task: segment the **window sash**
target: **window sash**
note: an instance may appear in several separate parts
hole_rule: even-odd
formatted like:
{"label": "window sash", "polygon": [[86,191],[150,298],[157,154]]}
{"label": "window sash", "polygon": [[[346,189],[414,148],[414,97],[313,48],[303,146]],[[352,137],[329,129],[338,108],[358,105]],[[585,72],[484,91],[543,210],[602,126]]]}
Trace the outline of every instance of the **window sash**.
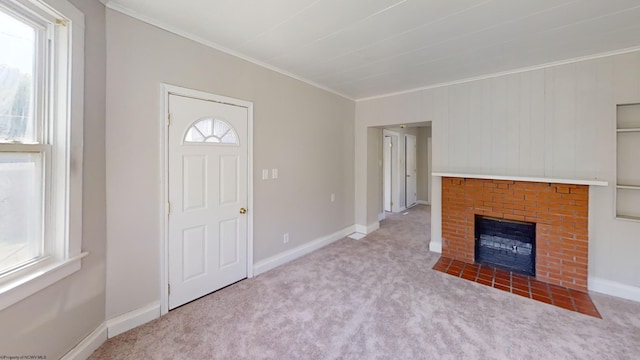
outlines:
{"label": "window sash", "polygon": [[32,85],[34,86],[31,100],[33,110],[32,115],[34,139],[31,143],[50,143],[51,138],[47,129],[48,106],[51,102],[47,95],[51,93],[49,75],[52,68],[52,42],[55,37],[54,32],[54,28],[55,18],[48,14],[41,8],[35,6],[28,1],[12,1],[0,0],[0,10],[6,14],[13,17],[30,26],[35,30],[34,58],[33,75]]}
{"label": "window sash", "polygon": [[55,224],[53,217],[51,199],[51,146],[40,144],[0,144],[0,154],[38,154],[37,161],[38,166],[34,175],[37,177],[33,180],[36,185],[36,199],[34,204],[39,211],[31,216],[38,217],[36,220],[38,227],[33,235],[36,237],[26,242],[37,241],[37,244],[27,244],[30,246],[35,246],[39,249],[34,257],[14,264],[10,267],[4,269],[0,269],[0,278],[4,276],[36,264],[50,257],[55,249],[55,240],[53,232]]}
{"label": "window sash", "polygon": [[[58,103],[66,100],[66,93],[59,98],[50,98],[50,95],[56,96],[59,89],[69,86],[64,78],[52,79],[50,75],[55,74],[56,66],[68,66],[68,54],[61,54],[67,61],[55,61],[54,53],[56,44],[54,40],[59,37],[66,41],[56,33],[55,25],[58,21],[42,3],[25,0],[10,1],[0,0],[0,11],[26,24],[34,29],[35,35],[31,106],[31,126],[33,126],[33,138],[29,141],[18,141],[0,142],[0,153],[40,153],[40,164],[39,179],[33,179],[40,182],[39,203],[40,214],[33,214],[39,217],[40,233],[39,246],[40,250],[38,255],[30,260],[0,272],[0,282],[3,282],[8,275],[28,268],[50,258],[65,259],[66,241],[58,241],[57,236],[66,236],[66,232],[57,230],[56,226],[67,219],[65,198],[67,193],[56,196],[51,192],[66,188],[55,183],[67,181],[60,179],[61,173],[53,168],[62,166],[56,162],[65,162],[66,126],[60,135],[56,127],[62,125],[53,123],[61,112],[65,117],[56,120],[66,123],[66,109],[59,113]],[[56,150],[57,144],[53,141],[57,139],[62,148],[62,155]],[[59,87],[54,89],[55,82],[60,82]],[[62,74],[68,74],[65,70]],[[66,44],[62,44],[63,49]]]}

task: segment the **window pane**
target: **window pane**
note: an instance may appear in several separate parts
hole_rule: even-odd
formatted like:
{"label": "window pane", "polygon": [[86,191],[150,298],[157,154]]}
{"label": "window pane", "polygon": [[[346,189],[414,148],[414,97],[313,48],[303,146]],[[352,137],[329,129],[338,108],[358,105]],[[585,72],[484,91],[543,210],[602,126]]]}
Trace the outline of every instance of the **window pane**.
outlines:
{"label": "window pane", "polygon": [[187,142],[202,142],[204,138],[204,137],[201,132],[197,129],[193,127],[187,132],[187,134],[185,140]]}
{"label": "window pane", "polygon": [[200,121],[195,125],[204,136],[208,136],[211,135],[212,131],[212,120],[210,119],[206,119],[201,121]]}
{"label": "window pane", "polygon": [[222,139],[222,142],[226,144],[238,144],[238,142],[235,134],[233,131],[229,131]]}
{"label": "window pane", "polygon": [[14,267],[41,256],[43,247],[42,220],[41,169],[41,154],[7,153],[0,153],[0,274]]}
{"label": "window pane", "polygon": [[219,138],[221,138],[229,131],[229,127],[226,123],[222,121],[216,120],[215,123],[214,131],[214,135]]}
{"label": "window pane", "polygon": [[34,109],[34,86],[35,82],[34,71],[36,48],[36,33],[34,28],[1,11],[0,12],[0,141],[25,141],[30,142],[35,141],[35,128],[33,119]]}

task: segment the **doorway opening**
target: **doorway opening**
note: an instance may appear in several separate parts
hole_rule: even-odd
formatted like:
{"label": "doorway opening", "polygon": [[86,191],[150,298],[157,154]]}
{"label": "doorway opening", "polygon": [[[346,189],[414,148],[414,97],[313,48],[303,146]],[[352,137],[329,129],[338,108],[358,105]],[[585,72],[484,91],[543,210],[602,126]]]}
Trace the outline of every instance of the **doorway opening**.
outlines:
{"label": "doorway opening", "polygon": [[391,224],[404,217],[424,216],[428,217],[425,238],[428,247],[431,236],[431,227],[432,151],[432,134],[431,122],[390,125],[367,128],[368,182],[371,186],[368,199],[378,204],[368,204],[368,218],[371,219],[377,211],[377,222],[369,224],[368,229],[376,229],[387,223]]}
{"label": "doorway opening", "polygon": [[431,201],[431,122],[425,122],[411,125],[390,125],[382,127],[379,135],[379,149],[378,154],[380,166],[379,176],[380,202],[378,219],[382,220],[390,213],[402,212],[418,204],[430,205]]}

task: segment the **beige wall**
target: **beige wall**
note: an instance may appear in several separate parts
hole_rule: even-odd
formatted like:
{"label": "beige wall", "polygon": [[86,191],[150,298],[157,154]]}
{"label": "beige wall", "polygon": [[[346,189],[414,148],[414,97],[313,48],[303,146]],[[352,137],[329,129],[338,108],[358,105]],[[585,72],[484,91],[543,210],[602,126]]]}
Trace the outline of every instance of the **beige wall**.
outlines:
{"label": "beige wall", "polygon": [[[433,171],[585,179],[597,178],[610,182],[608,187],[592,187],[590,202],[590,275],[596,287],[621,288],[640,295],[640,265],[636,255],[640,253],[640,223],[615,219],[613,209],[615,189],[615,104],[640,102],[640,51],[531,71],[359,102],[356,108],[356,146],[367,136],[367,126],[383,126],[388,118],[409,123],[432,121],[433,137]],[[364,224],[371,220],[364,211],[375,198],[366,198],[367,187],[378,180],[365,178],[366,169],[356,172],[356,224]],[[433,225],[439,224],[440,182],[434,177],[432,193]],[[432,226],[432,244],[437,248],[441,240],[438,226]],[[366,164],[366,150],[356,147],[356,163]]]}
{"label": "beige wall", "polygon": [[85,33],[84,142],[83,189],[83,227],[82,250],[89,253],[82,261],[81,270],[53,285],[19,302],[0,312],[0,355],[43,355],[50,359],[58,359],[99,326],[105,320],[105,245],[106,241],[105,218],[105,145],[104,140],[105,110],[105,10],[103,5],[96,0],[69,0],[85,14],[86,29]]}
{"label": "beige wall", "polygon": [[[254,209],[248,209],[254,213],[254,261],[257,262],[353,225],[354,203],[354,102],[296,80],[159,29],[109,9],[107,15],[107,196],[108,251],[107,294],[107,319],[159,301],[160,295],[159,283],[161,166],[160,153],[161,130],[160,83],[167,83],[254,102]],[[279,168],[279,179],[262,181],[261,169]],[[284,232],[290,233],[290,242],[285,245],[282,240]],[[330,203],[330,193],[336,193],[336,202]]]}

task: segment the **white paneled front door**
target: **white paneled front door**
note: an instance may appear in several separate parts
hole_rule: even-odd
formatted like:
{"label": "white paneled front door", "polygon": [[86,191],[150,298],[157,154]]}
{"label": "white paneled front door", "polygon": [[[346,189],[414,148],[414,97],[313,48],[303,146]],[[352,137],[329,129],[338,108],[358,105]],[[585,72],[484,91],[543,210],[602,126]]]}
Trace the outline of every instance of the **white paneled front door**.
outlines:
{"label": "white paneled front door", "polygon": [[248,109],[244,107],[180,96],[171,94],[169,98],[170,125],[168,129],[168,175],[169,217],[168,224],[169,244],[168,248],[169,270],[169,310],[179,306],[247,277],[247,218],[245,209],[248,203],[248,165]]}

